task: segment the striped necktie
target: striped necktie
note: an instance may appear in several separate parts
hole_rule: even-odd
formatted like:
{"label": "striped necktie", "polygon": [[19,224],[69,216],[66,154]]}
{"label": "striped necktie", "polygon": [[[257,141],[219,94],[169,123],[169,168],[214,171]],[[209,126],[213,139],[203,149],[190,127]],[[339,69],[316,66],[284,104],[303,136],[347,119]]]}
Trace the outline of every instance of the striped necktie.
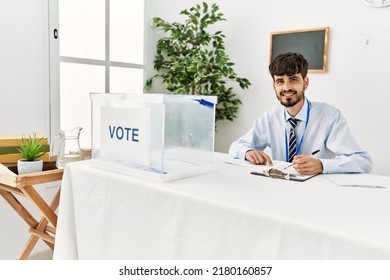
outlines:
{"label": "striped necktie", "polygon": [[294,118],[289,118],[288,120],[291,126],[289,136],[289,152],[288,161],[291,162],[292,162],[294,157],[296,153],[297,145],[297,141],[295,133],[295,128],[299,120]]}

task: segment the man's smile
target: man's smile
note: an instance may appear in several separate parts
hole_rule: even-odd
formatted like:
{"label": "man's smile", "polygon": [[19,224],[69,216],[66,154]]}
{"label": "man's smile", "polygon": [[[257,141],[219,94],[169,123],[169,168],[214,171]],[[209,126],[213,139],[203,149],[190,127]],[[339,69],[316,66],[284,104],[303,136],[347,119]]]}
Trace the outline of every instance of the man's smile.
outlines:
{"label": "man's smile", "polygon": [[283,91],[282,96],[287,97],[291,97],[295,94],[297,93],[294,91],[287,91],[289,92],[284,92]]}

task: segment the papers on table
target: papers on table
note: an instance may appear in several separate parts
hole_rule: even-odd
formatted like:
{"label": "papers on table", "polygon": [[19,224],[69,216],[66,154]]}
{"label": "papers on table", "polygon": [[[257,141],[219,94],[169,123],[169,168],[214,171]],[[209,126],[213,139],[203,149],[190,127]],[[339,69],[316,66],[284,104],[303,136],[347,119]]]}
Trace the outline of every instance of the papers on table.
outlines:
{"label": "papers on table", "polygon": [[[318,174],[312,175],[301,175],[297,173],[295,169],[291,165],[291,163],[282,161],[273,161],[273,166],[265,165],[256,165],[252,164],[248,161],[241,160],[237,159],[230,159],[224,162],[226,163],[251,168],[251,174],[277,178],[286,179],[297,181],[304,181]],[[275,177],[273,172],[271,172],[271,176],[269,176],[269,171],[272,170],[278,173]],[[283,176],[288,175],[289,176]]]}
{"label": "papers on table", "polygon": [[360,187],[385,188],[386,188],[386,185],[380,180],[381,176],[375,176],[368,174],[327,174],[326,177],[328,179],[334,183],[341,186]]}
{"label": "papers on table", "polygon": [[[386,186],[381,179],[381,176],[376,176],[371,174],[359,173],[351,173],[347,174],[343,173],[344,174],[325,174],[325,177],[334,183],[341,186],[353,186],[368,187],[372,187],[385,188]],[[297,174],[296,170],[291,166],[289,162],[279,161],[281,162],[275,162],[273,167],[286,173],[292,174],[292,176],[296,176],[301,179],[306,179],[314,176],[311,175],[307,176]],[[268,166],[261,167],[266,169],[271,168]],[[290,166],[288,168],[284,169],[286,166]]]}
{"label": "papers on table", "polygon": [[229,164],[236,165],[244,167],[254,167],[254,165],[250,163],[250,162],[246,160],[234,159],[228,159],[230,160],[226,160],[225,163]]}
{"label": "papers on table", "polygon": [[[244,167],[256,168],[258,170],[267,170],[270,168],[277,168],[281,170],[282,169],[291,164],[291,163],[280,161],[273,161],[273,165],[272,166],[268,165],[255,165],[250,162],[251,161],[236,159],[229,159],[224,162],[228,164],[236,165]],[[291,167],[285,170],[289,172],[292,171],[296,171]]]}
{"label": "papers on table", "polygon": [[264,165],[257,165],[254,167],[254,171],[250,173],[254,175],[259,175],[276,178],[285,179],[296,181],[305,181],[317,175],[318,174],[310,175],[302,175],[298,174],[294,168],[292,166],[290,162],[278,161],[273,161],[273,165],[272,166]]}
{"label": "papers on table", "polygon": [[[250,168],[250,173],[256,175],[267,176],[266,173],[268,171],[272,168],[287,174],[289,174],[289,179],[296,181],[304,181],[311,178],[316,175],[299,175],[291,165],[291,163],[282,161],[273,161],[273,166],[265,165],[255,165],[250,163],[249,161],[236,159],[229,159],[224,163]],[[325,177],[334,183],[340,186],[360,187],[383,188],[387,187],[382,181],[380,176],[375,176],[371,174],[357,173],[353,174],[326,174]]]}

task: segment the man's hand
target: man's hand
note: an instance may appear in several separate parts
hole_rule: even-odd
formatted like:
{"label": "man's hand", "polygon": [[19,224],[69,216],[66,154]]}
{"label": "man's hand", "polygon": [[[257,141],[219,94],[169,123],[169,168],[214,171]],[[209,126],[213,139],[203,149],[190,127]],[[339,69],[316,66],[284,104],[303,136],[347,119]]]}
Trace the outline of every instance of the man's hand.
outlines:
{"label": "man's hand", "polygon": [[293,161],[292,164],[293,168],[300,174],[305,175],[312,175],[320,173],[323,171],[323,167],[322,162],[318,159],[314,158],[310,156],[302,155],[299,155],[295,156]]}
{"label": "man's hand", "polygon": [[265,153],[261,151],[260,151],[248,150],[245,155],[245,159],[250,161],[253,164],[268,165],[272,165],[272,161],[270,157]]}

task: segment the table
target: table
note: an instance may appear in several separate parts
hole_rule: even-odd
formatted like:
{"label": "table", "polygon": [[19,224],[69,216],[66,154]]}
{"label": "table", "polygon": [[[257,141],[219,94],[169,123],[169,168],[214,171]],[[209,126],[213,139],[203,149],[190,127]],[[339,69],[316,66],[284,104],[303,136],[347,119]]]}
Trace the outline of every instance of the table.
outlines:
{"label": "table", "polygon": [[[54,246],[57,221],[57,215],[55,212],[59,204],[60,190],[59,188],[51,202],[47,203],[37,191],[36,188],[45,183],[59,181],[62,179],[63,169],[56,169],[54,161],[44,163],[44,171],[35,173],[21,175],[17,175],[16,165],[6,166],[0,163],[0,194],[16,212],[29,226],[30,237],[18,259],[27,259],[35,246],[40,238],[54,251]],[[42,216],[38,221],[17,198],[17,196],[25,196],[38,208]],[[2,230],[7,227],[5,224]]]}
{"label": "table", "polygon": [[171,182],[159,183],[93,168],[88,161],[73,163],[66,166],[61,193],[54,259],[193,259],[294,259],[298,260],[365,259],[390,259],[390,177],[367,175],[386,184],[386,188],[344,187],[334,184],[321,174],[303,183],[251,175],[250,168],[225,163],[229,158],[228,154],[215,153],[215,171]]}

